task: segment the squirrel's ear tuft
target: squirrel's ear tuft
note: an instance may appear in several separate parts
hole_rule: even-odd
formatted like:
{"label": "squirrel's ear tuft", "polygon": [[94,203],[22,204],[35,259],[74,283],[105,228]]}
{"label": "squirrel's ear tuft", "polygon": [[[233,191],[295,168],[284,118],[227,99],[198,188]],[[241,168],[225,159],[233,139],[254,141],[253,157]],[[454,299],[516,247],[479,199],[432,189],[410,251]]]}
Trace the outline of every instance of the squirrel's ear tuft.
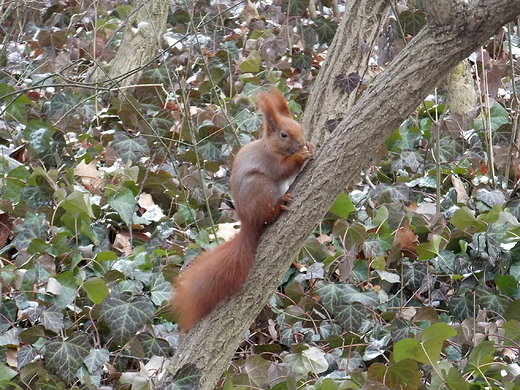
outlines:
{"label": "squirrel's ear tuft", "polygon": [[264,116],[264,120],[266,124],[268,130],[272,131],[276,131],[278,124],[278,117],[279,115],[292,118],[289,108],[285,99],[282,93],[276,88],[272,88],[271,90],[266,93],[260,93],[257,98],[257,102]]}

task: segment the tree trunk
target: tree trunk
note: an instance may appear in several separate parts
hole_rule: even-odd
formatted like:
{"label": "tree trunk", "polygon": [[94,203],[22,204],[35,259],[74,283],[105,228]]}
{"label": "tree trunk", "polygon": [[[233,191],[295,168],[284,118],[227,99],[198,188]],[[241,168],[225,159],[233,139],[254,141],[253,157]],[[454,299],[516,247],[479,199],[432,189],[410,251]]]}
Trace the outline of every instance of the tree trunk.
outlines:
{"label": "tree trunk", "polygon": [[374,42],[377,38],[382,17],[386,15],[389,2],[382,0],[368,0],[366,1],[348,1],[343,17],[333,41],[313,87],[312,96],[307,105],[302,120],[302,126],[309,140],[318,146],[322,144],[330,132],[326,129],[331,127],[337,120],[341,120],[355,100],[359,85],[347,96],[337,84],[336,77],[341,74],[346,76],[356,74],[363,78],[367,69],[368,61],[371,55]]}
{"label": "tree trunk", "polygon": [[[315,157],[299,176],[290,190],[296,197],[291,206],[292,212],[285,213],[264,233],[257,252],[256,263],[242,294],[222,304],[211,314],[192,329],[178,349],[171,364],[175,370],[184,367],[192,377],[198,373],[200,377],[199,389],[212,389],[225,369],[246,329],[267,302],[306,239],[325,214],[338,195],[367,163],[371,155],[400,124],[423,100],[441,78],[446,76],[452,68],[480,46],[502,26],[520,14],[520,0],[474,0],[468,3],[450,0],[429,1],[428,24],[375,80],[361,96],[328,138],[317,151]],[[329,100],[329,96],[318,98],[318,93],[310,99],[318,99],[321,108],[335,106],[338,102]],[[346,57],[350,54],[343,51],[347,46],[331,48],[330,53],[338,51],[337,58]],[[337,33],[345,35],[345,25]],[[311,101],[308,107],[316,107],[315,103]],[[321,90],[319,84],[314,91]]]}
{"label": "tree trunk", "polygon": [[123,36],[115,58],[111,63],[108,75],[103,75],[98,71],[94,79],[98,81],[103,80],[107,78],[117,83],[119,87],[126,87],[135,84],[139,79],[141,75],[143,67],[147,65],[157,53],[162,39],[166,22],[168,10],[168,2],[160,0],[135,0],[133,11],[126,22],[123,31]]}

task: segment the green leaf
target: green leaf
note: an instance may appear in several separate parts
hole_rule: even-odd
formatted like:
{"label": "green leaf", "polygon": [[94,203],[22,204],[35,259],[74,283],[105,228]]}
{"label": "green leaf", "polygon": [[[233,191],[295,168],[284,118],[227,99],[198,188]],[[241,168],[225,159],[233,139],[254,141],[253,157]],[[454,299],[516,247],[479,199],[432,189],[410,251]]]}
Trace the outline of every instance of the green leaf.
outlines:
{"label": "green leaf", "polygon": [[112,292],[105,298],[100,311],[100,317],[108,326],[115,340],[119,345],[123,345],[134,336],[139,329],[145,325],[153,322],[153,316],[154,312],[152,303],[149,299],[143,296],[132,296],[132,294],[127,292],[120,293]]}
{"label": "green leaf", "polygon": [[171,300],[172,292],[171,284],[167,281],[165,279],[162,273],[161,273],[151,275],[150,291],[151,299],[156,306],[160,306],[163,302]]}
{"label": "green leaf", "polygon": [[56,143],[53,138],[56,131],[50,122],[45,123],[38,120],[32,119],[27,124],[27,125],[23,131],[23,135],[27,140],[29,148],[36,152],[38,156],[42,157],[57,152]]}
{"label": "green leaf", "polygon": [[341,304],[334,308],[335,319],[342,326],[345,331],[350,331],[354,332],[358,331],[362,324],[364,319],[366,319],[370,313],[368,309],[363,305],[359,303],[355,303],[351,304]]}
{"label": "green leaf", "polygon": [[319,40],[321,44],[326,44],[330,45],[336,33],[337,28],[339,23],[332,21],[334,20],[324,18],[324,17],[320,15],[312,21],[316,24],[316,30]]}
{"label": "green leaf", "polygon": [[401,24],[404,34],[409,34],[413,36],[417,35],[426,23],[426,16],[424,12],[418,10],[410,11],[407,10],[400,13],[399,16],[399,20]]}
{"label": "green leaf", "polygon": [[475,304],[474,297],[472,293],[468,293],[461,296],[455,296],[451,297],[448,303],[449,310],[451,314],[458,320],[463,321],[468,318],[473,318],[475,314]]}
{"label": "green leaf", "polygon": [[88,370],[90,374],[101,374],[101,371],[105,365],[105,364],[109,362],[110,356],[109,351],[103,347],[99,349],[91,349],[90,353],[84,358],[84,363]]}
{"label": "green leaf", "polygon": [[494,341],[485,341],[481,342],[475,346],[469,356],[467,365],[465,371],[466,372],[474,370],[478,370],[480,372],[484,372],[491,367],[487,364],[494,361],[492,354],[495,352]]}
{"label": "green leaf", "polygon": [[47,329],[52,331],[57,334],[59,334],[63,326],[63,319],[64,317],[63,310],[55,305],[48,305],[43,311],[39,319],[43,326]]}
{"label": "green leaf", "polygon": [[268,378],[268,371],[271,364],[270,362],[259,355],[253,355],[246,358],[245,366],[245,370],[253,384],[261,388],[268,388],[269,383]]}
{"label": "green leaf", "polygon": [[132,191],[125,188],[117,194],[113,196],[109,197],[108,202],[111,207],[116,210],[119,215],[124,222],[130,227],[133,223],[148,224],[150,222],[133,214],[136,209],[136,201]]}
{"label": "green leaf", "polygon": [[282,10],[288,14],[288,16],[295,16],[299,17],[303,16],[307,9],[309,5],[309,0],[283,0],[282,3]]}
{"label": "green leaf", "polygon": [[91,339],[85,332],[73,332],[73,334],[65,340],[61,337],[57,337],[50,340],[45,344],[45,351],[44,355],[45,361],[45,367],[51,372],[55,374],[68,383],[70,383],[75,380],[78,369],[82,366],[83,360],[89,353],[91,346]]}
{"label": "green leaf", "polygon": [[13,370],[3,363],[0,363],[0,387],[3,388],[7,388],[7,385],[11,382],[9,381],[17,375],[18,375],[17,371]]}
{"label": "green leaf", "polygon": [[15,236],[13,243],[18,250],[22,250],[27,249],[32,239],[36,238],[45,239],[46,234],[48,230],[47,225],[45,219],[45,214],[36,214],[30,211],[29,210],[25,216],[24,222],[18,225],[14,229]]}
{"label": "green leaf", "polygon": [[298,353],[293,353],[284,357],[283,361],[290,364],[293,371],[296,375],[297,380],[307,377],[309,373],[316,375],[325,371],[328,369],[328,364],[323,351],[316,347],[312,347],[305,349]]}
{"label": "green leaf", "polygon": [[111,144],[112,148],[118,152],[119,156],[125,164],[129,160],[134,163],[138,161],[141,157],[149,156],[150,152],[150,149],[146,140],[144,137],[131,137],[126,133],[122,131],[115,132],[115,134]]}
{"label": "green leaf", "polygon": [[435,257],[439,254],[440,250],[440,246],[443,240],[441,236],[434,234],[430,235],[430,241],[425,243],[420,244],[415,248],[419,256],[418,260],[426,260],[431,259]]}
{"label": "green leaf", "polygon": [[350,213],[356,211],[355,207],[352,203],[348,195],[344,193],[341,193],[336,200],[330,209],[330,211],[340,217],[340,218],[347,219]]}
{"label": "green leaf", "polygon": [[98,304],[102,302],[108,296],[109,292],[108,288],[104,279],[98,277],[94,277],[87,280],[83,283],[82,288],[86,293],[88,297],[93,303]]}
{"label": "green leaf", "polygon": [[[512,340],[512,341],[516,343],[520,343],[520,321],[515,320],[511,320],[506,322],[501,326],[505,329],[505,337]],[[510,345],[517,346],[506,339],[504,341],[506,345]]]}
{"label": "green leaf", "polygon": [[78,288],[74,274],[70,271],[65,271],[55,276],[54,280],[59,284],[59,290],[56,294],[53,288],[53,293],[47,293],[47,295],[42,296],[45,301],[52,303],[59,307],[59,308],[64,309],[73,302],[76,298]]}
{"label": "green leaf", "polygon": [[483,308],[501,315],[505,312],[510,302],[510,301],[505,298],[498,295],[487,289],[483,286],[477,286],[475,290],[477,301]]}
{"label": "green leaf", "polygon": [[157,338],[151,334],[147,332],[142,332],[137,335],[137,339],[141,345],[146,358],[151,358],[154,356],[163,356],[167,357],[170,356],[170,348],[169,344],[166,340]]}
{"label": "green leaf", "polygon": [[[510,119],[507,111],[500,103],[496,103],[490,108],[490,112],[491,130],[497,130],[503,125],[509,123]],[[476,130],[483,130],[484,128],[482,119],[475,119],[473,128]],[[481,114],[482,118],[485,114]]]}
{"label": "green leaf", "polygon": [[71,194],[66,197],[64,201],[60,204],[69,214],[73,216],[82,213],[87,213],[92,219],[94,216],[92,206],[90,202],[90,194],[78,190],[74,190]]}
{"label": "green leaf", "polygon": [[456,330],[443,322],[439,322],[428,327],[423,333],[420,342],[414,339],[403,339],[397,342],[394,347],[394,358],[396,362],[409,358],[413,359],[419,362],[427,364],[436,364],[439,359],[443,344],[446,339],[456,336]]}
{"label": "green leaf", "polygon": [[443,360],[438,363],[436,367],[436,372],[440,373],[440,377],[437,375],[432,375],[430,389],[435,390],[441,390],[449,388],[453,390],[469,390],[468,382],[466,381],[457,368],[454,367],[452,363],[447,360]]}
{"label": "green leaf", "polygon": [[414,339],[407,338],[399,341],[394,345],[394,359],[398,362],[402,360],[410,358],[422,363],[431,364],[420,342]]}
{"label": "green leaf", "polygon": [[11,115],[19,123],[27,123],[26,105],[31,105],[34,103],[24,94],[20,94],[14,101],[7,109],[7,113]]}
{"label": "green leaf", "polygon": [[191,363],[184,365],[177,371],[173,377],[173,381],[177,389],[197,389],[201,378],[201,370]]}
{"label": "green leaf", "polygon": [[423,281],[427,276],[427,270],[426,266],[422,263],[415,263],[410,265],[406,264],[404,268],[404,284],[410,289],[414,291],[419,289],[422,285]]}
{"label": "green leaf", "polygon": [[509,304],[506,310],[503,315],[504,318],[508,321],[514,320],[519,321],[520,321],[520,299],[514,301]]}
{"label": "green leaf", "polygon": [[389,366],[388,368],[384,365],[380,363],[375,363],[369,366],[368,373],[368,379],[381,383],[390,389],[404,389],[417,390],[421,381],[422,375],[415,360],[409,359],[404,359]]}
{"label": "green leaf", "polygon": [[344,284],[342,289],[345,295],[343,297],[343,302],[348,303],[353,303],[357,302],[368,308],[373,308],[379,304],[379,299],[378,295],[374,290],[370,290],[362,292],[359,291],[356,287],[351,284]]}
{"label": "green leaf", "polygon": [[466,206],[462,206],[460,209],[455,212],[450,221],[454,226],[461,230],[463,230],[469,227],[474,227],[476,231],[484,232],[487,228],[487,224],[484,222],[476,219],[473,212]]}
{"label": "green leaf", "polygon": [[332,313],[339,304],[346,302],[346,295],[344,291],[339,284],[325,282],[323,281],[319,281],[316,287],[316,293],[320,296],[322,303],[326,309],[328,311]]}
{"label": "green leaf", "polygon": [[17,312],[17,307],[15,301],[10,299],[3,298],[0,307],[0,335],[6,331],[11,328],[13,324],[16,320]]}
{"label": "green leaf", "polygon": [[257,50],[252,50],[244,61],[239,64],[239,68],[244,72],[250,72],[254,73],[258,72],[260,68],[261,58]]}

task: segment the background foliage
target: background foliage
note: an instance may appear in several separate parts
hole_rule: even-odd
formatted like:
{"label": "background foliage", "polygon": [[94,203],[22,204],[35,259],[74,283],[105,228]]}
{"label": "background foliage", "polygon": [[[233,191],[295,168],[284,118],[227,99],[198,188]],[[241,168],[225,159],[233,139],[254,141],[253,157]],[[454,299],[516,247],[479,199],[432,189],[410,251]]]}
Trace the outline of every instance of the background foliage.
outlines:
{"label": "background foliage", "polygon": [[[2,298],[0,308],[0,387],[12,389],[119,388],[171,387],[165,371],[180,338],[167,306],[171,293],[170,282],[185,262],[213,244],[215,231],[224,238],[236,229],[228,178],[232,154],[259,134],[261,121],[253,97],[261,87],[275,85],[284,92],[294,115],[299,118],[338,24],[334,1],[320,3],[316,18],[310,19],[309,1],[299,0],[233,4],[229,2],[175,2],[171,8],[162,52],[145,70],[138,87],[127,98],[91,81],[94,67],[108,68],[121,40],[120,29],[133,7],[120,1],[12,2],[3,5],[0,95],[0,248]],[[358,182],[340,196],[291,267],[277,293],[249,331],[221,385],[225,387],[346,389],[417,388],[441,389],[519,388],[520,299],[520,205],[516,185],[519,175],[516,80],[520,70],[512,60],[520,52],[516,25],[509,25],[469,59],[480,97],[462,113],[450,109],[445,82],[381,146]],[[420,2],[410,5],[394,4],[383,29],[363,84],[368,84],[426,22]],[[189,368],[175,376],[177,386],[189,386],[199,373]]]}

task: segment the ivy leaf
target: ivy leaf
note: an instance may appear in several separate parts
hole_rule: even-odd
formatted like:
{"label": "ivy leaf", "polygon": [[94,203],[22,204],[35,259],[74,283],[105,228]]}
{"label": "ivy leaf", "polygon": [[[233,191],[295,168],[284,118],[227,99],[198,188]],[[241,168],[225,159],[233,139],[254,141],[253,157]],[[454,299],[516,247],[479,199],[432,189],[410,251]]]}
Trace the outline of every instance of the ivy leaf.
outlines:
{"label": "ivy leaf", "polygon": [[311,66],[313,60],[311,56],[305,52],[299,52],[301,53],[297,53],[293,54],[292,59],[292,65],[295,69],[302,70],[308,70],[312,67]]}
{"label": "ivy leaf", "polygon": [[407,264],[404,268],[404,282],[407,287],[413,291],[417,290],[421,287],[423,279],[427,276],[427,269],[425,265],[421,263],[417,264]]}
{"label": "ivy leaf", "polygon": [[162,273],[153,274],[151,278],[150,286],[151,300],[156,306],[160,306],[164,301],[170,301],[172,293],[171,283],[167,282]]}
{"label": "ivy leaf", "polygon": [[121,293],[113,292],[104,300],[100,313],[100,317],[108,326],[114,338],[119,345],[123,345],[136,334],[139,329],[145,325],[152,323],[154,313],[152,304],[149,299],[143,296],[137,296],[133,297],[131,293],[125,292]]}
{"label": "ivy leaf", "polygon": [[355,90],[359,84],[361,80],[361,76],[357,73],[351,73],[347,75],[343,73],[341,73],[336,76],[335,80],[335,84],[341,88],[345,93],[349,94]]}
{"label": "ivy leaf", "polygon": [[479,188],[477,191],[477,198],[485,203],[490,207],[492,207],[495,205],[503,206],[505,204],[506,200],[505,194],[501,191],[497,189],[498,190],[491,190],[484,188]]}
{"label": "ivy leaf", "polygon": [[282,10],[287,13],[288,16],[295,16],[299,17],[303,16],[307,9],[309,5],[309,0],[283,0],[282,3]]}
{"label": "ivy leaf", "polygon": [[62,309],[66,309],[76,298],[78,287],[73,272],[69,271],[65,271],[55,276],[54,281],[58,283],[59,292],[48,293],[45,297],[46,301],[54,304]]}
{"label": "ivy leaf", "polygon": [[146,225],[150,223],[149,221],[134,214],[135,206],[136,201],[132,191],[126,187],[117,194],[113,196],[109,197],[108,202],[111,207],[116,210],[119,215],[124,222],[130,227],[133,223],[138,223]]}
{"label": "ivy leaf", "polygon": [[321,44],[326,44],[330,45],[336,33],[337,27],[338,27],[338,23],[331,20],[332,19],[327,19],[320,15],[313,20],[316,26],[316,30],[319,40]]}
{"label": "ivy leaf", "polygon": [[19,374],[14,370],[10,368],[5,364],[4,363],[0,363],[0,386],[3,388],[7,388],[8,385],[11,384],[10,380]]}
{"label": "ivy leaf", "polygon": [[404,11],[399,14],[399,20],[403,29],[404,34],[409,34],[413,36],[417,35],[426,23],[426,17],[425,13],[419,10],[413,11]]}
{"label": "ivy leaf", "polygon": [[240,62],[239,67],[242,71],[247,73],[250,72],[254,73],[258,72],[260,68],[261,58],[257,50],[252,50],[249,54],[247,58],[241,63]]}
{"label": "ivy leaf", "polygon": [[73,334],[65,340],[61,337],[57,337],[50,340],[45,344],[45,351],[44,355],[46,368],[51,372],[55,374],[68,383],[74,381],[78,370],[81,366],[84,358],[88,355],[91,347],[91,342],[90,338],[85,332],[73,332]]}
{"label": "ivy leaf", "polygon": [[45,328],[52,331],[57,334],[59,334],[63,326],[63,319],[64,317],[62,309],[61,309],[55,305],[50,305],[45,308],[40,316],[40,321]]}
{"label": "ivy leaf", "polygon": [[87,280],[83,283],[82,288],[86,293],[88,297],[93,303],[97,304],[102,303],[104,299],[108,296],[109,292],[108,288],[104,279],[99,277],[94,277]]}
{"label": "ivy leaf", "polygon": [[[496,103],[490,108],[490,112],[491,130],[497,130],[503,125],[508,124],[510,119],[508,113],[504,107],[500,103]],[[484,130],[483,120],[481,119],[475,119],[473,126],[475,130]]]}
{"label": "ivy leaf", "polygon": [[484,232],[487,228],[487,224],[483,221],[477,220],[472,211],[468,207],[464,206],[455,212],[450,221],[454,226],[461,230],[465,230],[468,227],[473,227],[477,231]]}
{"label": "ivy leaf", "polygon": [[344,284],[342,289],[345,294],[344,298],[344,302],[348,303],[352,303],[357,302],[363,304],[363,306],[370,308],[374,308],[379,302],[379,298],[377,294],[374,290],[369,290],[364,292],[360,292],[356,287],[351,284]]}
{"label": "ivy leaf", "polygon": [[346,302],[346,294],[339,284],[329,283],[323,281],[319,281],[316,287],[316,292],[320,297],[323,304],[327,311],[331,313],[334,312],[335,308],[339,306],[340,303]]}
{"label": "ivy leaf", "polygon": [[468,318],[473,318],[475,313],[475,307],[472,293],[468,293],[463,296],[454,296],[449,300],[448,305],[451,314],[458,320],[462,321]]}
{"label": "ivy leaf", "polygon": [[419,244],[416,248],[417,253],[419,256],[418,260],[427,260],[435,257],[439,254],[440,250],[440,245],[442,242],[442,237],[438,235],[432,234],[430,238],[430,241],[425,243]]}
{"label": "ivy leaf", "polygon": [[325,371],[328,369],[328,364],[324,356],[324,352],[316,347],[309,347],[311,348],[305,349],[298,353],[293,353],[284,357],[283,361],[290,364],[293,371],[296,375],[297,380],[307,377],[309,372],[316,375]]}
{"label": "ivy leaf", "polygon": [[359,303],[355,303],[351,304],[341,304],[336,307],[334,311],[335,318],[345,331],[350,331],[354,332],[358,331],[362,324],[364,319],[366,319],[370,313],[367,308],[363,305]]}
{"label": "ivy leaf", "polygon": [[22,189],[20,194],[20,198],[30,209],[35,211],[42,207],[50,207],[54,204],[53,200],[54,190],[48,186],[29,186],[25,185]]}
{"label": "ivy leaf", "polygon": [[475,289],[477,301],[482,307],[493,312],[495,312],[501,315],[505,312],[509,304],[509,302],[506,298],[498,296],[483,286],[477,286]]}
{"label": "ivy leaf", "polygon": [[66,197],[60,204],[69,214],[73,216],[83,212],[87,214],[92,218],[94,217],[92,206],[90,202],[90,194],[78,190],[74,190],[71,194]]}
{"label": "ivy leaf", "polygon": [[369,379],[382,383],[389,389],[402,389],[406,388],[412,390],[417,390],[421,381],[422,375],[415,360],[409,359],[404,359],[387,367],[380,363],[375,363],[370,365],[367,374]]}
{"label": "ivy leaf", "polygon": [[[17,369],[20,370],[27,365],[32,362],[37,355],[37,351],[29,345],[27,345],[27,344],[22,346],[18,352],[17,361]],[[1,373],[0,376],[1,378]]]}
{"label": "ivy leaf", "polygon": [[177,371],[173,377],[173,381],[177,389],[197,389],[199,382],[201,378],[201,370],[191,363],[184,365]]}
{"label": "ivy leaf", "polygon": [[504,313],[503,315],[506,320],[509,321],[513,320],[520,321],[520,299],[514,301],[509,304],[507,309]]}
{"label": "ivy leaf", "polygon": [[16,226],[14,230],[15,236],[13,243],[18,250],[22,250],[27,249],[32,239],[36,238],[45,239],[46,234],[48,229],[45,220],[45,213],[38,214],[28,211],[25,217],[24,222]]}
{"label": "ivy leaf", "polygon": [[88,370],[90,374],[99,373],[107,362],[109,361],[110,357],[109,351],[103,347],[99,349],[92,349],[88,355],[84,358],[84,363]]}
{"label": "ivy leaf", "polygon": [[253,355],[247,357],[245,363],[245,370],[250,380],[259,388],[268,388],[269,383],[268,378],[268,371],[271,365],[271,363],[260,355]]}
{"label": "ivy leaf", "polygon": [[481,373],[485,372],[489,367],[490,369],[489,363],[493,362],[493,353],[495,352],[494,341],[485,341],[476,345],[473,349],[469,356],[468,361],[465,372],[476,370]]}
{"label": "ivy leaf", "polygon": [[118,152],[119,156],[125,164],[129,160],[134,163],[138,161],[142,157],[150,155],[150,149],[146,140],[144,137],[131,137],[126,133],[122,131],[115,132],[114,138],[111,143],[111,147]]}
{"label": "ivy leaf", "polygon": [[169,344],[166,340],[162,339],[156,338],[148,332],[142,332],[137,335],[137,339],[141,345],[145,355],[145,357],[150,358],[154,356],[170,356],[170,348]]}
{"label": "ivy leaf", "polygon": [[330,213],[331,212],[339,216],[340,218],[347,219],[350,213],[356,211],[355,207],[347,194],[341,193],[336,200],[330,209]]}
{"label": "ivy leaf", "polygon": [[17,307],[15,301],[10,299],[3,298],[0,307],[0,335],[9,329],[10,329],[13,324],[16,320],[17,311]]}
{"label": "ivy leaf", "polygon": [[455,329],[444,323],[440,322],[428,327],[423,333],[420,342],[415,339],[403,339],[397,342],[394,347],[394,358],[396,362],[410,358],[422,363],[429,364],[436,364],[439,359],[443,344],[446,339],[456,336],[457,333]]}
{"label": "ivy leaf", "polygon": [[56,131],[53,126],[49,122],[45,123],[38,120],[32,119],[27,124],[27,125],[23,131],[23,135],[27,140],[29,148],[36,152],[38,156],[42,157],[56,151],[51,149],[54,133],[55,135]]}

